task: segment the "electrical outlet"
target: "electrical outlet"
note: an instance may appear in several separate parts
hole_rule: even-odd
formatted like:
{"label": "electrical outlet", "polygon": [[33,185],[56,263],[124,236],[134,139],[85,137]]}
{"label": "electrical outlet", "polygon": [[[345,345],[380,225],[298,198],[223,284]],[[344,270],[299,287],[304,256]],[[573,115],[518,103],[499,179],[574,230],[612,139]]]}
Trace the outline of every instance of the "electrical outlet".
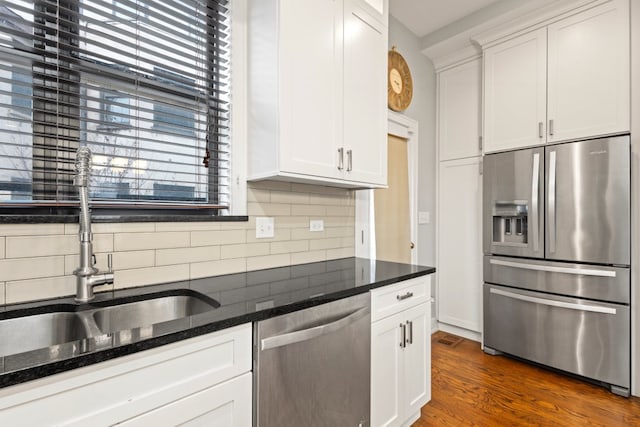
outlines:
{"label": "electrical outlet", "polygon": [[274,217],[256,217],[256,239],[265,238],[274,238]]}
{"label": "electrical outlet", "polygon": [[313,232],[319,232],[324,231],[324,221],[322,220],[310,220],[309,226],[309,230]]}
{"label": "electrical outlet", "polygon": [[419,224],[429,224],[430,222],[430,212],[426,211],[428,212],[419,212],[418,221]]}

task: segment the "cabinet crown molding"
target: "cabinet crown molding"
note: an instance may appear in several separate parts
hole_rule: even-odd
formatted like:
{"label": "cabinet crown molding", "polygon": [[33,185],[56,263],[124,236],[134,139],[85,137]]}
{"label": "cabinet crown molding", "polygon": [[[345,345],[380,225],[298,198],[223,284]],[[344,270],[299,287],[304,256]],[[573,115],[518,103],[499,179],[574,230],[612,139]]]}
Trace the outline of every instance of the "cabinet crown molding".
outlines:
{"label": "cabinet crown molding", "polygon": [[475,45],[469,44],[468,46],[442,56],[432,59],[436,73],[438,73],[474,59],[480,58],[482,54],[480,47]]}

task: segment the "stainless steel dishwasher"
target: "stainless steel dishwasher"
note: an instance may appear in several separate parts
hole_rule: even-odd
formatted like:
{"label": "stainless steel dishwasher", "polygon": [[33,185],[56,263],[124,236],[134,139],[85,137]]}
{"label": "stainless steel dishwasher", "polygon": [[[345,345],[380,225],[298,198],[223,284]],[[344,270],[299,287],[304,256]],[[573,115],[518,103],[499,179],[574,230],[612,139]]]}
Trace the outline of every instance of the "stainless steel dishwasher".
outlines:
{"label": "stainless steel dishwasher", "polygon": [[254,427],[319,426],[368,427],[370,418],[370,297],[368,293],[362,294],[258,322],[254,332],[255,336],[254,377],[256,394],[254,404]]}

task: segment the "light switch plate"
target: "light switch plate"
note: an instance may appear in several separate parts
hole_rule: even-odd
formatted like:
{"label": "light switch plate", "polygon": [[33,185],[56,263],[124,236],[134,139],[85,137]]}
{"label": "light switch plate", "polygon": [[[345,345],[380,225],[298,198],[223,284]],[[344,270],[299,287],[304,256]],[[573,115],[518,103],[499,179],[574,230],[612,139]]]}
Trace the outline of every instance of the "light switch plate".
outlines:
{"label": "light switch plate", "polygon": [[265,238],[274,238],[274,217],[256,217],[256,239]]}
{"label": "light switch plate", "polygon": [[322,220],[310,220],[309,225],[309,230],[313,232],[319,232],[324,231],[324,221]]}
{"label": "light switch plate", "polygon": [[430,212],[426,211],[428,212],[419,212],[418,221],[419,224],[428,224],[431,222],[430,219]]}

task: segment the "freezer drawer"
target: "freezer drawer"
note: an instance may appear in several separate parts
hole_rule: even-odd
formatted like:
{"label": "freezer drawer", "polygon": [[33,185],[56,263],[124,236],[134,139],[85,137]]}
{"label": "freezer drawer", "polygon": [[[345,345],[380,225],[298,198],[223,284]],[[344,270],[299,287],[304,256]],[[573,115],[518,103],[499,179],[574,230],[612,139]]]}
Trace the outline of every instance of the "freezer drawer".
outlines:
{"label": "freezer drawer", "polygon": [[485,256],[483,274],[485,283],[502,285],[555,294],[566,296],[626,304],[630,304],[630,268],[545,261],[503,257]]}
{"label": "freezer drawer", "polygon": [[558,369],[627,389],[630,383],[630,311],[628,306],[615,304],[599,303],[574,298],[556,297],[541,293],[484,284],[484,346]]}

